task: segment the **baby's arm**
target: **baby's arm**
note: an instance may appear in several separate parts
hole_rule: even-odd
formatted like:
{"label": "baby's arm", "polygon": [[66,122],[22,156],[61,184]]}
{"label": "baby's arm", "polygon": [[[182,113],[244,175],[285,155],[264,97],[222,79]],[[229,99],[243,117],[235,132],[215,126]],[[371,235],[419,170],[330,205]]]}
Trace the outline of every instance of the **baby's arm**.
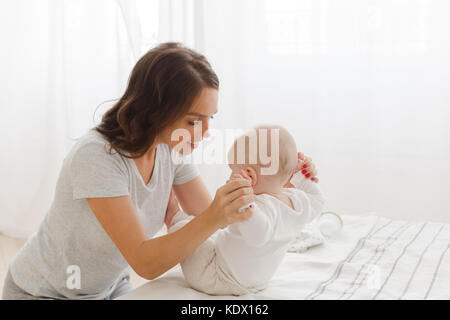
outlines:
{"label": "baby's arm", "polygon": [[293,176],[290,181],[290,182],[294,188],[302,192],[292,192],[301,205],[301,211],[303,211],[305,218],[305,223],[308,223],[321,213],[323,209],[325,203],[325,199],[317,183],[313,182],[307,178],[299,171],[293,174]]}
{"label": "baby's arm", "polygon": [[258,204],[254,204],[252,209],[253,213],[249,219],[235,223],[229,226],[231,229],[239,232],[249,246],[260,246],[264,244],[269,240],[271,236],[271,232],[273,224],[270,219],[268,215],[264,213],[262,209]]}
{"label": "baby's arm", "polygon": [[[252,246],[260,246],[264,244],[268,241],[270,237],[273,224],[270,220],[268,216],[262,211],[261,204],[257,205],[254,201],[251,205],[253,214],[249,219],[232,224],[228,227],[230,231],[240,233],[241,235],[247,243]],[[247,179],[250,179],[242,169],[240,174],[232,174],[230,178],[231,179],[239,178],[243,177]],[[267,211],[268,207],[263,209]]]}

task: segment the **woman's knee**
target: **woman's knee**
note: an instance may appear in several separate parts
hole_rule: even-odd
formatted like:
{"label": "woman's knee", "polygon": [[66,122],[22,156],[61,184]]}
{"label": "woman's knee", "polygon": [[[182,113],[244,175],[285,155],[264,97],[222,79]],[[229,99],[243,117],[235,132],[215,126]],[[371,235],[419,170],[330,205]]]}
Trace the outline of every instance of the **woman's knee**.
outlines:
{"label": "woman's knee", "polygon": [[129,274],[123,278],[122,279],[118,284],[111,295],[110,295],[109,299],[113,300],[128,293],[134,289],[133,285],[131,283]]}
{"label": "woman's knee", "polygon": [[6,276],[4,282],[2,294],[2,300],[34,300],[38,299],[38,298],[28,293],[16,285],[11,275],[9,269]]}

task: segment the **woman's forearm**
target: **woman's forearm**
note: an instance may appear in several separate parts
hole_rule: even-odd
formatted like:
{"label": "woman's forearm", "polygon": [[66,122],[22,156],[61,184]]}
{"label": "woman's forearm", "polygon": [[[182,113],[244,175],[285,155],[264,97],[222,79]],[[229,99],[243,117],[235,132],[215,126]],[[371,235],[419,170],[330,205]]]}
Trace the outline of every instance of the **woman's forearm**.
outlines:
{"label": "woman's forearm", "polygon": [[198,247],[202,243],[219,229],[209,211],[205,210],[204,212],[198,215],[183,227],[172,233],[144,241],[139,248],[139,255],[142,259],[139,264],[139,275],[150,280],[155,278],[161,275],[182,261]]}
{"label": "woman's forearm", "polygon": [[130,255],[135,258],[134,269],[139,275],[147,279],[154,279],[184,260],[190,254],[202,243],[220,228],[224,228],[229,224],[249,219],[252,214],[252,209],[248,208],[243,212],[239,212],[238,209],[251,203],[255,198],[249,181],[242,179],[237,179],[228,182],[217,190],[215,197],[210,206],[177,231],[160,237],[142,241],[134,251]]}
{"label": "woman's forearm", "polygon": [[211,195],[208,190],[201,177],[199,176],[192,180],[187,183],[180,185],[174,185],[173,187],[176,197],[184,212],[190,215],[194,215],[195,216],[201,213],[209,207],[212,201]]}

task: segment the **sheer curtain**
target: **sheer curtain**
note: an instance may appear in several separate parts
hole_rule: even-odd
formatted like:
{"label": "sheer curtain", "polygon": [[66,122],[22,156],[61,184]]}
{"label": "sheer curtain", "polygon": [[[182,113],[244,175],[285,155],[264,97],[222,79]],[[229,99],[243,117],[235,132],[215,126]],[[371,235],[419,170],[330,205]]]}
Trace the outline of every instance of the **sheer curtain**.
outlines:
{"label": "sheer curtain", "polygon": [[327,209],[344,213],[363,214],[371,211],[394,218],[411,219],[425,219],[450,222],[450,201],[447,195],[450,189],[450,170],[447,162],[450,157],[450,108],[450,62],[448,58],[450,51],[450,3],[443,1],[269,1],[251,16],[255,18],[248,24],[251,37],[247,39],[251,44],[246,56],[246,109],[253,122],[268,119],[285,124],[294,132],[300,149],[311,155],[319,168],[321,184],[328,198]]}
{"label": "sheer curtain", "polygon": [[[312,157],[318,168],[320,183],[327,197],[327,209],[346,214],[366,214],[370,212],[401,219],[421,219],[450,222],[450,170],[448,164],[450,157],[450,36],[450,3],[444,0],[226,0],[139,0],[135,1],[81,0],[2,1],[0,12],[0,33],[3,44],[0,54],[1,162],[0,171],[0,232],[24,237],[36,229],[50,205],[62,160],[76,139],[95,123],[111,103],[102,104],[93,117],[95,109],[102,101],[117,98],[123,93],[129,73],[137,58],[159,41],[181,41],[206,55],[220,77],[219,113],[212,122],[212,127],[217,130],[212,139],[203,143],[221,145],[225,152],[230,143],[219,140],[226,129],[246,128],[259,122],[271,122],[285,125],[295,136],[299,149]],[[225,164],[201,164],[200,168],[211,194],[228,178],[229,170]]]}
{"label": "sheer curtain", "polygon": [[130,71],[139,52],[140,45],[137,30],[132,24],[136,22],[135,1],[83,0],[27,0],[2,1],[0,8],[0,36],[2,43],[0,54],[0,106],[1,110],[0,125],[1,138],[0,193],[0,232],[14,236],[23,237],[29,236],[37,227],[51,204],[58,175],[63,159],[74,142],[80,136],[99,119],[102,113],[110,104],[100,106],[94,117],[94,112],[98,105],[106,100],[118,98],[123,92]]}
{"label": "sheer curtain", "polygon": [[[443,0],[339,0],[270,0],[192,1],[193,9],[181,6],[181,1],[171,0],[160,17],[176,14],[179,19],[164,19],[159,26],[164,30],[171,30],[181,22],[192,21],[191,34],[161,33],[161,40],[186,40],[207,55],[220,77],[221,87],[218,116],[212,126],[218,129],[247,127],[260,122],[271,122],[285,125],[295,136],[299,149],[312,157],[318,168],[320,183],[327,197],[327,210],[350,214],[363,214],[374,213],[397,219],[421,219],[450,222],[450,171],[448,161],[450,157],[450,18],[450,3]],[[202,171],[212,193],[222,184],[228,173],[226,166],[214,165],[202,165]]]}

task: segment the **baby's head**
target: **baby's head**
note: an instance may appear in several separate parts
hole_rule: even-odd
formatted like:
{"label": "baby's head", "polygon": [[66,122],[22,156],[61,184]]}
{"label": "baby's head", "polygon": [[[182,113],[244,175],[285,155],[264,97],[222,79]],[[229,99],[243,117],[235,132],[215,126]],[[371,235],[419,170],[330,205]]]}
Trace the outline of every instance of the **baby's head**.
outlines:
{"label": "baby's head", "polygon": [[255,194],[279,191],[278,190],[288,182],[298,162],[297,149],[295,141],[291,134],[283,126],[273,125],[259,125],[254,127],[236,139],[233,144],[228,153],[228,164],[233,174],[238,173],[242,170],[252,179]]}

